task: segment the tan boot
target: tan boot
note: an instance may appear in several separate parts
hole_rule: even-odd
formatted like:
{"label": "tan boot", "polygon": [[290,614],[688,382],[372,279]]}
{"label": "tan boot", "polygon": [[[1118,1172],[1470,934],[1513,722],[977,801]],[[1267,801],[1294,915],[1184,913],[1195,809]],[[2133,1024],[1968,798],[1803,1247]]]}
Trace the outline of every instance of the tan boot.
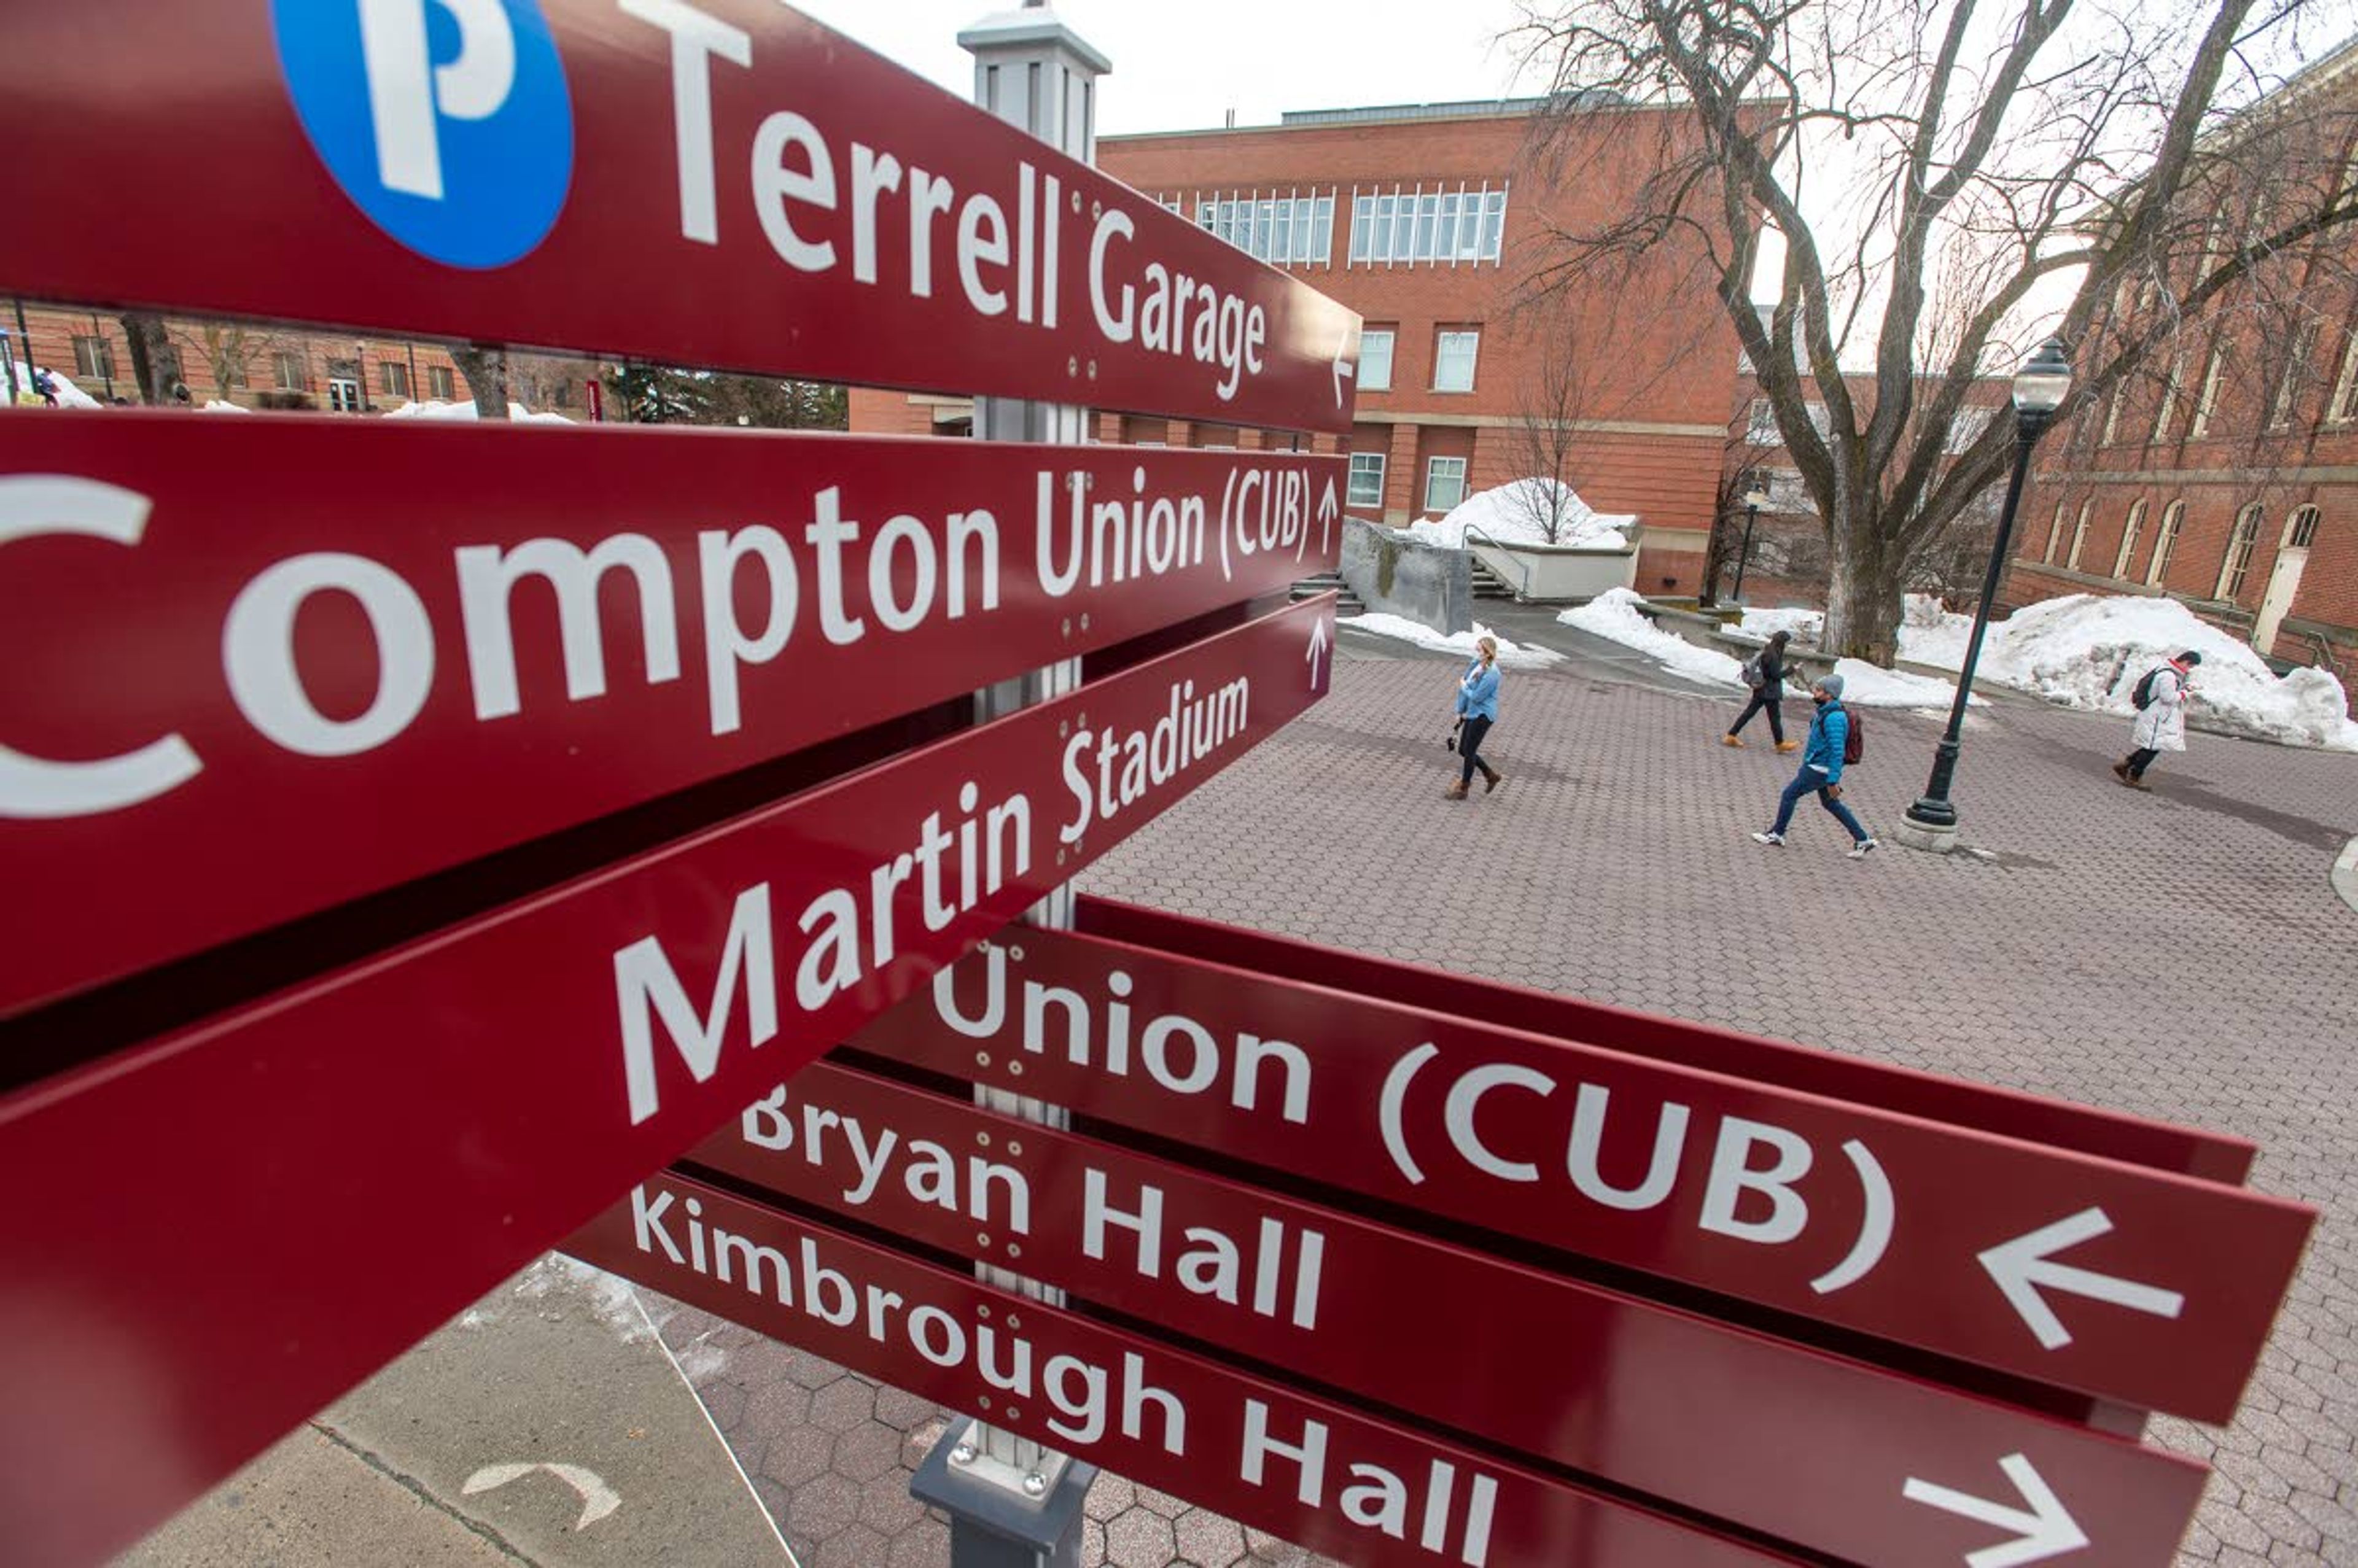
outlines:
{"label": "tan boot", "polygon": [[1451,800],[1463,800],[1467,797],[1468,786],[1465,781],[1451,784],[1444,791],[1444,798]]}
{"label": "tan boot", "polygon": [[1775,751],[1779,753],[1789,753],[1801,749],[1801,742],[1789,740],[1776,742]]}
{"label": "tan boot", "polygon": [[1727,747],[1736,749],[1744,749],[1746,743],[1734,733],[1723,734],[1722,744]]}

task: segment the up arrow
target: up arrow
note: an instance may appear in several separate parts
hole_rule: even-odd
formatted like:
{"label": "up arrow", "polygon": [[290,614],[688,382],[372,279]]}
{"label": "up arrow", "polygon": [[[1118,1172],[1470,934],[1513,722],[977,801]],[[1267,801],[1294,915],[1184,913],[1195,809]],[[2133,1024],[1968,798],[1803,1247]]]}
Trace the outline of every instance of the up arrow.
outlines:
{"label": "up arrow", "polygon": [[1318,517],[1322,530],[1322,554],[1330,547],[1331,527],[1339,512],[1339,508],[1334,481],[1331,476],[1327,481],[1318,508]]}
{"label": "up arrow", "polygon": [[1333,363],[1334,388],[1336,405],[1338,409],[1344,406],[1343,385],[1344,380],[1355,378],[1356,371],[1354,363],[1345,359],[1343,346],[1339,342]]}
{"label": "up arrow", "polygon": [[2015,1453],[1999,1460],[2000,1466],[2029,1508],[2028,1511],[1910,1477],[1906,1480],[1902,1494],[1909,1499],[2014,1532],[2015,1539],[1964,1554],[1966,1568],[2015,1568],[2079,1550],[2089,1544],[2089,1539],[2025,1455]]}
{"label": "up arrow", "polygon": [[1310,689],[1314,693],[1319,690],[1319,665],[1327,652],[1328,641],[1325,618],[1322,615],[1314,620],[1305,657],[1310,666]]}
{"label": "up arrow", "polygon": [[1979,1261],[2045,1349],[2054,1350],[2071,1343],[2072,1338],[2041,1292],[2041,1289],[2080,1295],[2165,1318],[2177,1319],[2185,1306],[2183,1294],[2051,1260],[2053,1255],[2115,1228],[2101,1208],[2092,1207],[1979,1253]]}

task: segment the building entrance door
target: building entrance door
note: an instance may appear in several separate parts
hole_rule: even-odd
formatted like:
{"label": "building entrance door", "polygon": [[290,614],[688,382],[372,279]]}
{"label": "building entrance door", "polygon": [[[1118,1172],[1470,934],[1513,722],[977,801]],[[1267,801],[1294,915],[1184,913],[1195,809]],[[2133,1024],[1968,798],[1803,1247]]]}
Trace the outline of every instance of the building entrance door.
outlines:
{"label": "building entrance door", "polygon": [[360,387],[357,380],[340,377],[330,377],[328,386],[331,410],[341,412],[358,412],[360,408]]}
{"label": "building entrance door", "polygon": [[2279,625],[2294,601],[2309,551],[2307,547],[2288,547],[2279,550],[2255,624],[2253,639],[2254,649],[2264,655],[2272,654]]}

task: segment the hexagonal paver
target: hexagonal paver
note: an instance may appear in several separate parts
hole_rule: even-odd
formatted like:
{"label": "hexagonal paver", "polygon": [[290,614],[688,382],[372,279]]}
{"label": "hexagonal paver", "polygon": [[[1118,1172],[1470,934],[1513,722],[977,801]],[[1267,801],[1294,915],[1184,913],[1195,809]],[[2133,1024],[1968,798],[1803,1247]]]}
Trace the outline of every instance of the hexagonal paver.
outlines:
{"label": "hexagonal paver", "polygon": [[814,1561],[806,1568],[879,1568],[889,1557],[892,1543],[886,1536],[867,1525],[855,1522],[821,1544]]}
{"label": "hexagonal paver", "polygon": [[899,1459],[903,1434],[872,1420],[842,1434],[835,1442],[832,1468],[838,1474],[857,1482],[870,1483],[900,1467]]}
{"label": "hexagonal paver", "polygon": [[1108,1561],[1116,1568],[1167,1568],[1176,1546],[1170,1519],[1141,1507],[1132,1507],[1106,1524]]}
{"label": "hexagonal paver", "polygon": [[848,1373],[813,1393],[808,1420],[812,1425],[839,1434],[871,1420],[874,1404],[874,1387],[866,1380]]}
{"label": "hexagonal paver", "polygon": [[949,1532],[947,1525],[925,1518],[893,1538],[889,1551],[888,1568],[947,1568],[949,1554]]}
{"label": "hexagonal paver", "polygon": [[789,1487],[802,1486],[827,1472],[833,1458],[833,1437],[820,1429],[805,1426],[789,1430],[770,1442],[760,1466],[763,1474]]}
{"label": "hexagonal paver", "polygon": [[794,1532],[822,1542],[856,1523],[861,1494],[858,1483],[828,1473],[795,1489],[785,1523]]}
{"label": "hexagonal paver", "polygon": [[1229,1568],[1247,1553],[1242,1528],[1223,1517],[1200,1509],[1189,1509],[1174,1523],[1175,1549],[1181,1557],[1199,1568]]}
{"label": "hexagonal paver", "polygon": [[932,1400],[893,1388],[880,1386],[876,1392],[875,1414],[876,1420],[903,1432],[910,1431],[939,1415],[939,1408]]}

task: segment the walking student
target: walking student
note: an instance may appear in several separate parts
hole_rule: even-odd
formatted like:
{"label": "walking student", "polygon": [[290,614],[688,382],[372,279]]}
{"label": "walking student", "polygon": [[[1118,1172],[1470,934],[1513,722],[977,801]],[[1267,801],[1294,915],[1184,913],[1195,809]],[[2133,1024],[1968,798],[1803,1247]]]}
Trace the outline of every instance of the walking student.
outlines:
{"label": "walking student", "polygon": [[1723,738],[1723,745],[1739,749],[1745,746],[1738,734],[1757,713],[1765,711],[1776,751],[1782,754],[1799,749],[1799,743],[1786,739],[1781,716],[1781,700],[1784,691],[1785,674],[1784,654],[1791,633],[1781,629],[1772,633],[1765,645],[1744,667],[1745,677],[1753,693],[1749,703]]}
{"label": "walking student", "polygon": [[2123,784],[2145,790],[2144,773],[2161,752],[2186,751],[2183,705],[2191,697],[2187,680],[2192,667],[2201,663],[2200,651],[2187,650],[2148,673],[2138,682],[2136,696],[2138,711],[2132,729],[2133,752],[2111,769]]}
{"label": "walking student", "polygon": [[1800,770],[1782,793],[1776,818],[1770,829],[1750,835],[1757,843],[1782,847],[1797,803],[1802,795],[1814,791],[1823,807],[1839,821],[1853,839],[1849,858],[1863,859],[1879,846],[1843,801],[1841,781],[1851,729],[1850,718],[1840,700],[1844,680],[1839,674],[1828,674],[1814,684],[1811,691],[1816,706]]}
{"label": "walking student", "polygon": [[1500,673],[1497,665],[1497,642],[1487,634],[1477,640],[1477,653],[1462,677],[1455,706],[1458,716],[1457,749],[1462,762],[1461,779],[1444,792],[1447,799],[1463,800],[1468,795],[1473,776],[1477,770],[1484,775],[1487,794],[1496,789],[1505,777],[1480,756],[1480,748],[1498,718]]}

